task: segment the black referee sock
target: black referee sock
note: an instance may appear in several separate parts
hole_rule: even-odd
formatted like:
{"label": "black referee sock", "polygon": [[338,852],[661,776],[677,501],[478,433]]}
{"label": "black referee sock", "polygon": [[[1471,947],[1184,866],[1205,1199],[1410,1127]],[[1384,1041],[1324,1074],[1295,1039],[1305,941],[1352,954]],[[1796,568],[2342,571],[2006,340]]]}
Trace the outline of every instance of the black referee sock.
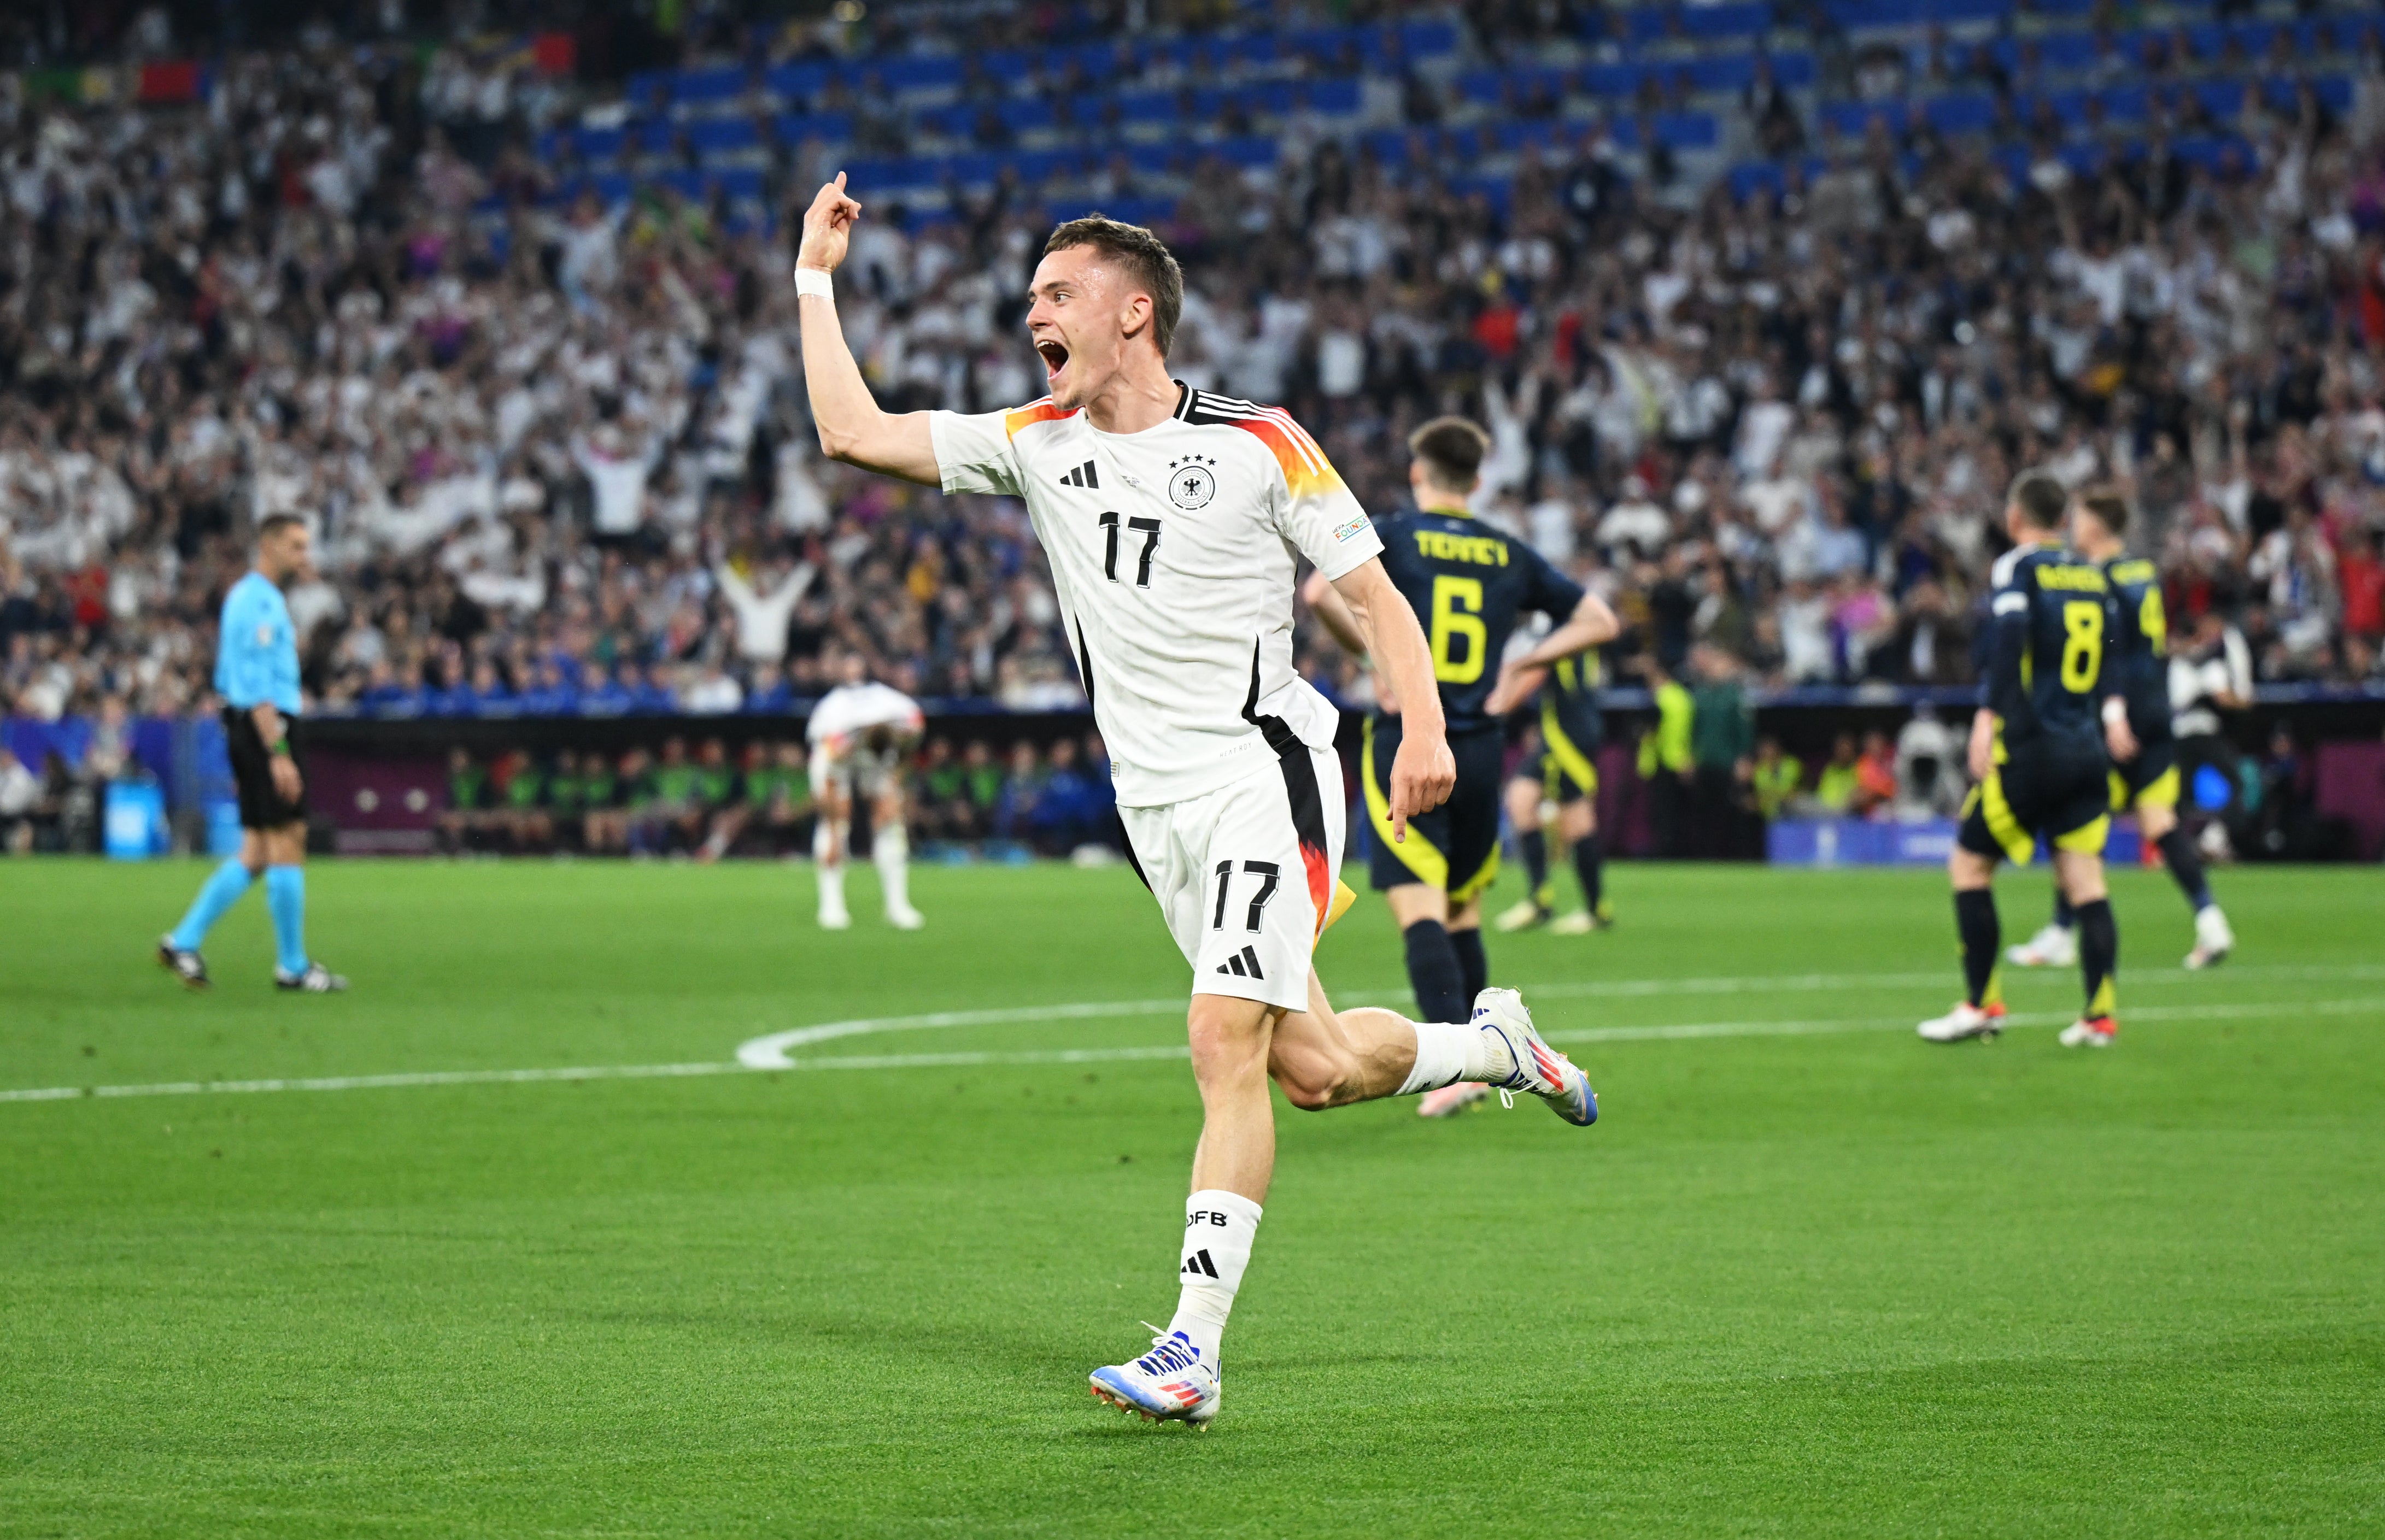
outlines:
{"label": "black referee sock", "polygon": [[2175,826],[2156,842],[2173,878],[2186,897],[2191,910],[2198,913],[2215,902],[2208,885],[2204,864],[2198,850],[2183,826]]}
{"label": "black referee sock", "polygon": [[1588,913],[1603,919],[1603,848],[1600,836],[1593,832],[1575,841],[1572,853],[1576,872],[1583,893]]}
{"label": "black referee sock", "polygon": [[1459,960],[1450,934],[1441,923],[1428,919],[1417,921],[1405,928],[1404,937],[1407,969],[1422,1022],[1431,1023],[1465,1023],[1470,1019]]}
{"label": "black referee sock", "polygon": [[1470,1019],[1471,1003],[1487,986],[1487,958],[1480,931],[1478,926],[1449,931],[1449,939],[1457,960],[1467,1015],[1449,1019],[1457,1020]]}
{"label": "black referee sock", "polygon": [[2108,899],[2100,899],[2077,906],[2080,936],[2079,953],[2086,1006],[2083,1013],[2089,1020],[2115,1015],[2117,1008],[2116,975],[2118,946],[2116,922]]}
{"label": "black referee sock", "polygon": [[1535,904],[1544,909],[1548,907],[1545,899],[1549,869],[1547,839],[1543,830],[1536,828],[1519,834],[1517,838],[1518,850],[1529,877],[1529,896]]}
{"label": "black referee sock", "polygon": [[1954,896],[1967,1003],[1983,1008],[1996,1000],[1994,975],[2000,951],[2000,920],[1991,889],[1957,890]]}
{"label": "black referee sock", "polygon": [[2057,883],[2054,894],[2053,923],[2056,927],[2065,930],[2074,930],[2078,923],[2077,912]]}

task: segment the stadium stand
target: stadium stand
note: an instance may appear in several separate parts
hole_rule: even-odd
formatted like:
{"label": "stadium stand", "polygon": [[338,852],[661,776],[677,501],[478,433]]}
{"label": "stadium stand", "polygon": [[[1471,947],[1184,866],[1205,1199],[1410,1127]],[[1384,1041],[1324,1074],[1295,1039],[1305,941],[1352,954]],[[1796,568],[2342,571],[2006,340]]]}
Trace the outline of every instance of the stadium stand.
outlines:
{"label": "stadium stand", "polygon": [[[2379,11],[2111,10],[2048,0],[1828,0],[1822,5],[1404,8],[1332,26],[1234,7],[1136,36],[1087,11],[1041,35],[1033,18],[953,5],[901,6],[863,24],[728,25],[673,41],[685,61],[608,83],[535,39],[319,35],[161,65],[171,45],[0,74],[0,695],[19,722],[203,714],[215,609],[255,517],[287,507],[319,519],[325,579],[294,596],[320,712],[402,716],[787,709],[817,691],[824,654],[854,649],[918,694],[1036,710],[1078,701],[1041,555],[1014,504],[899,491],[820,462],[809,437],[792,334],[786,225],[820,180],[843,169],[870,212],[842,283],[846,328],[890,402],[982,411],[1039,393],[1016,299],[1050,221],[1097,208],[1162,229],[1192,274],[1177,370],[1199,385],[1287,404],[1376,507],[1401,495],[1400,436],[1438,409],[1473,411],[1498,435],[1482,510],[1614,596],[1668,668],[1703,642],[1738,656],[1765,688],[1959,685],[2004,479],[2023,464],[2128,487],[2181,628],[2212,613],[2242,630],[2265,684],[2374,685],[2385,624],[2385,414]],[[781,643],[742,644],[723,570],[802,581]],[[1321,685],[1356,704],[1367,685],[1329,647],[1307,662]]]}

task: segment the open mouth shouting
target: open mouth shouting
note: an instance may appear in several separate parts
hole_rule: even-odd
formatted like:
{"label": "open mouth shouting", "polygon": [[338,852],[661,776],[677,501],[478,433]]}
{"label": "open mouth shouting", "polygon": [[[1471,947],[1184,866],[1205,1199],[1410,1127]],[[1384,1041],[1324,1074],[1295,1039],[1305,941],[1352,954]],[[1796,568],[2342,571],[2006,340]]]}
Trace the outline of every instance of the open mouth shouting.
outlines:
{"label": "open mouth shouting", "polygon": [[1069,356],[1068,348],[1056,340],[1037,340],[1034,345],[1046,366],[1048,378],[1055,379],[1065,367]]}

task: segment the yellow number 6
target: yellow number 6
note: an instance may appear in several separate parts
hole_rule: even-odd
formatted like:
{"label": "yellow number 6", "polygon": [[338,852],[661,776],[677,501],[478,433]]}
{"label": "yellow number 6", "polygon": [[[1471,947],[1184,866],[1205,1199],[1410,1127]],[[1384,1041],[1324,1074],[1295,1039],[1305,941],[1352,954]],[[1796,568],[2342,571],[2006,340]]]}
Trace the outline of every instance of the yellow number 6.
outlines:
{"label": "yellow number 6", "polygon": [[[1477,579],[1449,576],[1435,577],[1431,603],[1430,643],[1437,681],[1460,684],[1474,682],[1483,675],[1486,662],[1487,626],[1480,616],[1483,606],[1482,584]],[[1465,658],[1453,657],[1453,643],[1461,637],[1467,641]]]}

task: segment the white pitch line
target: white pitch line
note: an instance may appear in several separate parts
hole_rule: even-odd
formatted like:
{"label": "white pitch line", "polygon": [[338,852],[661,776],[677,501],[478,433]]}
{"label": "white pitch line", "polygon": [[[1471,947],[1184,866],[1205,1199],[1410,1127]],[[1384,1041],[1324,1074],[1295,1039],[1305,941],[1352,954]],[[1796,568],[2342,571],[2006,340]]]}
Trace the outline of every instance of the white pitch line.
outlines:
{"label": "white pitch line", "polygon": [[[745,1041],[735,1052],[740,1062],[754,1069],[787,1069],[795,1063],[788,1049],[843,1037],[946,1027],[981,1026],[1073,1019],[1114,1019],[1150,1015],[1181,1016],[1187,1001],[1178,999],[959,1011],[839,1021],[773,1033]],[[1948,983],[1950,970],[1933,972],[1729,976],[1706,978],[1570,981],[1523,987],[1530,999],[1651,998],[1674,996],[1821,992],[1840,989],[1919,987]],[[2225,977],[2278,980],[2385,978],[2385,964],[2234,966]],[[2134,971],[2126,975],[2129,987],[2163,986],[2212,978],[2210,975],[2173,968]],[[1399,1004],[1410,998],[1405,991],[1354,991],[1339,997],[1344,1004]],[[2047,975],[2068,978],[2068,969]]]}
{"label": "white pitch line", "polygon": [[[11,1089],[0,1089],[0,1102],[302,1091],[329,1091],[569,1081],[700,1077],[784,1071],[860,1071],[1184,1060],[1190,1055],[1184,1045],[1173,1044],[1069,1049],[827,1056],[761,1066],[735,1062],[533,1069],[405,1073],[366,1075]],[[1807,1036],[1912,1030],[1908,1017],[1874,1017],[1815,1020],[1693,1023],[1560,1030],[1545,1034],[1554,1042],[1578,1043]],[[2293,1002],[2137,1007],[2127,1012],[2129,1023],[2241,1019],[2294,1012],[2308,1015],[2385,1013],[2385,1003],[2372,999]],[[2007,1027],[2039,1027],[2067,1024],[2072,1012],[2017,1012],[2005,1018]],[[1089,1007],[1071,1014],[1097,1014]]]}

